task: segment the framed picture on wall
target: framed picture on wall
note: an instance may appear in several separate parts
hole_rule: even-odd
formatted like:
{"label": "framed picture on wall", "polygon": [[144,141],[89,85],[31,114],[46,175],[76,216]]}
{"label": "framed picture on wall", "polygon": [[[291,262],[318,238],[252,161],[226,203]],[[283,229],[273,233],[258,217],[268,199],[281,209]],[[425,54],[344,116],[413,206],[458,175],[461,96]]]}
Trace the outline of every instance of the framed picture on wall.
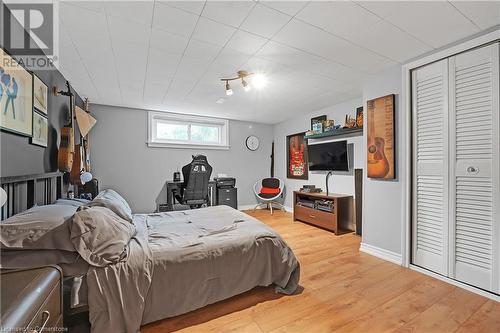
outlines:
{"label": "framed picture on wall", "polygon": [[303,133],[299,133],[287,136],[286,140],[287,150],[287,178],[294,179],[299,179],[308,180],[308,168],[307,145],[307,141],[304,136],[305,136],[305,132],[301,132]]}
{"label": "framed picture on wall", "polygon": [[43,147],[48,147],[48,121],[47,117],[34,111],[33,116],[33,134],[30,140],[31,144]]}
{"label": "framed picture on wall", "polygon": [[32,137],[33,105],[33,77],[31,73],[26,70],[14,59],[2,49],[0,47],[0,129],[24,136]]}
{"label": "framed picture on wall", "polygon": [[35,75],[33,75],[33,85],[34,105],[35,109],[44,114],[48,114],[48,87]]}
{"label": "framed picture on wall", "polygon": [[367,101],[367,124],[368,128],[367,145],[367,173],[369,178],[390,179],[395,179],[395,153],[394,118],[395,94],[386,96]]}

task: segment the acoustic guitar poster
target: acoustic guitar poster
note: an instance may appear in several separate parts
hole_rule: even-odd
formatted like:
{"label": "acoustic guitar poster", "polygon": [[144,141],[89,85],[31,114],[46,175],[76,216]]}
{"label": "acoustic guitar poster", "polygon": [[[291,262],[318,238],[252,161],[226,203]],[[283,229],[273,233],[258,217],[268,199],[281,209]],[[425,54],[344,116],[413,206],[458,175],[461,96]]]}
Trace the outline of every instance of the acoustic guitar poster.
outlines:
{"label": "acoustic guitar poster", "polygon": [[394,116],[395,95],[394,94],[367,101],[367,119],[368,131],[367,154],[367,169],[368,177],[372,178],[395,179],[395,157],[394,122]]}

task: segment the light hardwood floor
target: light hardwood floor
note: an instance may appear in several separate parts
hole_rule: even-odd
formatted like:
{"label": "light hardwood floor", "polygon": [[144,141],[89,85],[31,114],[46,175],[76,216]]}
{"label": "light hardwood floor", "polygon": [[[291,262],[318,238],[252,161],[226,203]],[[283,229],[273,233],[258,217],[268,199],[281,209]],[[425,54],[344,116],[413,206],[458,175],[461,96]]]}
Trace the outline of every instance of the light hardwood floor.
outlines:
{"label": "light hardwood floor", "polygon": [[247,213],[258,218],[278,231],[294,251],[301,264],[301,285],[303,289],[299,294],[291,296],[276,295],[272,288],[257,288],[246,293],[183,315],[147,325],[142,329],[142,333],[171,332],[246,332],[250,333],[359,332],[434,332],[438,333],[453,332],[463,333],[468,332],[489,333],[500,332],[500,304],[425,275],[376,258],[359,251],[360,238],[352,234],[337,236],[329,232],[292,220],[291,214],[278,211],[272,216],[266,210]]}

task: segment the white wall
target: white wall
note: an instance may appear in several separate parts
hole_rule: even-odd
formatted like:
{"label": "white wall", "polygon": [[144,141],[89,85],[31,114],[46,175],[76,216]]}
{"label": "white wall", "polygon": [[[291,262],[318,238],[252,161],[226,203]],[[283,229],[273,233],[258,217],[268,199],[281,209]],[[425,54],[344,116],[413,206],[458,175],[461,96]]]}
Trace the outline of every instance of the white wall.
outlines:
{"label": "white wall", "polygon": [[[363,189],[364,193],[363,206],[363,228],[362,243],[372,246],[401,256],[402,250],[402,239],[401,235],[403,222],[402,217],[402,209],[401,205],[403,193],[402,188],[401,170],[403,157],[401,153],[401,148],[404,144],[403,130],[404,126],[401,117],[402,107],[401,103],[402,83],[402,66],[397,66],[375,75],[363,83],[363,106],[368,100],[390,94],[395,94],[395,136],[396,180],[382,180],[367,178],[366,167],[364,171],[364,177]],[[367,142],[367,134],[365,130],[363,142]]]}
{"label": "white wall", "polygon": [[[191,161],[191,154],[205,154],[213,168],[212,177],[216,177],[218,173],[224,173],[236,178],[236,185],[238,189],[238,206],[255,204],[253,185],[258,180],[269,176],[270,170],[270,158],[272,138],[272,125],[235,121],[230,121],[230,142],[231,148],[227,150],[214,150],[159,148],[150,148],[146,146],[147,136],[147,114],[145,110],[97,105],[91,105],[91,109],[98,121],[90,134],[91,154],[93,169],[92,173],[99,179],[101,189],[110,188],[115,189],[125,197],[131,205],[133,212],[153,212],[156,207],[155,201],[160,194],[166,180],[171,180],[175,171]],[[248,150],[245,145],[245,138],[252,134],[260,138],[260,148],[254,152]]]}
{"label": "white wall", "polygon": [[[286,159],[286,136],[292,134],[306,131],[310,129],[310,118],[321,115],[327,115],[328,119],[333,119],[338,123],[343,124],[346,113],[354,117],[356,112],[356,108],[363,105],[362,99],[358,98],[352,100],[294,118],[278,124],[274,126],[275,154],[276,176],[285,181],[286,192],[285,205],[289,210],[292,207],[293,191],[297,190],[305,184],[312,184],[325,190],[325,180],[326,172],[309,172],[309,180],[304,180],[286,179],[287,164]],[[350,194],[354,196],[354,172],[349,173],[343,172],[335,172],[329,181],[329,186],[330,192]],[[310,140],[311,143],[341,140],[347,140],[350,147],[354,148],[353,154],[354,168],[363,168],[364,162],[364,148],[362,135],[353,137],[340,137],[333,140],[329,138]]]}
{"label": "white wall", "polygon": [[[356,108],[363,105],[366,109],[367,100],[391,94],[396,94],[395,116],[396,130],[395,150],[396,154],[396,180],[382,180],[367,178],[365,163],[365,147],[367,140],[366,130],[362,136],[347,138],[348,142],[354,144],[354,168],[363,168],[363,230],[362,241],[364,245],[377,248],[400,257],[402,252],[401,233],[403,223],[401,202],[403,194],[400,173],[403,157],[400,153],[404,138],[402,130],[403,126],[400,115],[401,109],[402,71],[399,65],[372,76],[363,83],[363,97],[328,107],[324,109],[285,121],[274,126],[274,138],[276,146],[276,176],[285,180],[286,188],[286,194],[285,205],[291,209],[293,197],[293,191],[298,189],[304,184],[313,184],[325,190],[325,172],[318,173],[310,172],[308,180],[295,180],[286,178],[286,148],[285,144],[286,136],[307,130],[310,126],[310,118],[324,114],[336,120],[343,121],[346,113],[354,116]],[[354,176],[337,173],[330,179],[329,187],[331,191],[339,193],[354,194]],[[341,137],[335,140],[341,140],[346,139]],[[366,117],[364,117],[366,129]]]}

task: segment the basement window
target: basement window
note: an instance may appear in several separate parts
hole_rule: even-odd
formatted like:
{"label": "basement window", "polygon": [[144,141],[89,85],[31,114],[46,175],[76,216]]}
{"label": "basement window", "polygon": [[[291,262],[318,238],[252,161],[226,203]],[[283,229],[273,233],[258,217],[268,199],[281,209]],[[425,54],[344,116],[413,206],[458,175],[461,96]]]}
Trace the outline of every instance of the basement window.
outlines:
{"label": "basement window", "polygon": [[150,111],[148,114],[148,146],[153,147],[184,148],[223,149],[229,149],[229,121],[225,119],[207,117],[176,114]]}

